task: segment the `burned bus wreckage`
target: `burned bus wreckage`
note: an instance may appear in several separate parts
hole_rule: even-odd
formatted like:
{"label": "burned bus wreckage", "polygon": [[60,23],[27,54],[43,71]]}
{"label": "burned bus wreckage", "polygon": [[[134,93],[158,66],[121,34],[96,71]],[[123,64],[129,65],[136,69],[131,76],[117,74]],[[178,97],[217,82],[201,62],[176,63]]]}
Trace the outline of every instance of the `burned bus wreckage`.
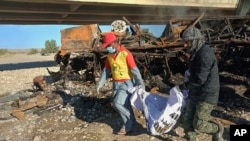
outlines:
{"label": "burned bus wreckage", "polygon": [[[250,67],[250,17],[230,17],[204,18],[204,13],[195,19],[173,19],[169,20],[160,38],[155,37],[146,29],[141,29],[140,25],[131,23],[124,16],[122,20],[117,20],[112,23],[110,32],[114,32],[117,36],[122,44],[124,44],[133,54],[144,80],[149,80],[152,76],[159,75],[164,79],[168,79],[172,77],[173,73],[181,73],[183,74],[186,69],[189,53],[184,50],[181,35],[183,30],[190,26],[195,26],[200,29],[204,36],[206,41],[215,52],[218,59],[220,70],[226,69],[228,68],[239,73],[248,74]],[[76,77],[79,80],[95,83],[101,72],[104,62],[103,62],[106,54],[105,50],[101,49],[102,38],[106,33],[100,31],[98,24],[90,24],[61,30],[61,48],[56,54],[54,59],[60,66],[60,72],[50,72],[55,81],[62,79],[66,82]],[[232,68],[239,68],[236,70]]]}
{"label": "burned bus wreckage", "polygon": [[[188,26],[194,26],[200,29],[204,36],[206,41],[214,51],[217,57],[220,71],[226,71],[244,76],[249,77],[250,67],[250,17],[241,17],[237,16],[231,17],[205,17],[202,13],[200,16],[194,19],[172,19],[167,22],[164,30],[159,38],[154,36],[146,29],[142,29],[139,24],[134,24],[124,17],[120,20],[116,20],[111,23],[110,32],[114,32],[119,40],[125,47],[131,51],[140,70],[146,85],[146,89],[152,92],[158,89],[163,84],[169,85],[170,80],[173,85],[178,85],[178,80],[173,81],[176,74],[182,74],[186,71],[190,54],[183,48],[182,33]],[[33,79],[34,91],[44,91],[43,96],[35,94],[36,98],[32,102],[19,100],[16,104],[19,108],[12,110],[12,115],[20,119],[24,119],[24,111],[36,107],[45,107],[40,112],[55,108],[66,102],[64,98],[57,95],[49,95],[56,91],[62,91],[72,96],[78,95],[83,92],[85,97],[94,92],[86,92],[94,89],[102,70],[107,52],[101,48],[102,40],[106,32],[101,31],[98,24],[90,24],[64,29],[61,30],[61,47],[53,58],[59,67],[59,71],[55,72],[47,69],[53,82],[48,82],[45,76],[38,76]],[[69,88],[71,92],[66,92]]]}

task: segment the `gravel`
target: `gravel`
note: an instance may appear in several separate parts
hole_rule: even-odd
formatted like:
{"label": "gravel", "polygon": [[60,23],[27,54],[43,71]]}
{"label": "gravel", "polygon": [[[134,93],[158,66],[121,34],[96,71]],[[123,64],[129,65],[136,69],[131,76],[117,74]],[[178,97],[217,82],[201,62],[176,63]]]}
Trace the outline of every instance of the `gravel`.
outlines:
{"label": "gravel", "polygon": [[33,83],[33,78],[39,75],[43,75],[47,76],[49,75],[46,69],[47,68],[48,68],[52,71],[58,71],[59,69],[57,65],[53,60],[53,55],[46,56],[42,56],[38,54],[33,55],[19,54],[8,54],[10,55],[1,56],[0,59],[0,96],[5,95],[12,94],[17,92],[21,90],[30,89],[32,89]]}

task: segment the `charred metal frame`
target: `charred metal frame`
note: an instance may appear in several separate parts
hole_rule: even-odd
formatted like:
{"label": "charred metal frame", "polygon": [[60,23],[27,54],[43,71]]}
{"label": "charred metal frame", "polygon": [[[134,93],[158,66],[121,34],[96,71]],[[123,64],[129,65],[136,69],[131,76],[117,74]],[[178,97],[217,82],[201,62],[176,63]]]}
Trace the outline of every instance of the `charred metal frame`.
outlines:
{"label": "charred metal frame", "polygon": [[[204,13],[195,19],[171,19],[166,25],[166,27],[160,38],[156,38],[150,33],[140,28],[140,25],[130,23],[130,21],[123,16],[123,20],[128,24],[130,29],[123,33],[115,33],[121,42],[123,44],[132,52],[145,80],[146,78],[161,72],[162,77],[168,78],[172,76],[172,69],[170,64],[174,59],[184,63],[188,61],[190,55],[183,49],[183,42],[181,39],[182,32],[189,26],[194,26],[200,29],[204,36],[206,41],[214,50],[219,62],[224,65],[231,61],[231,65],[244,61],[244,63],[250,64],[250,17],[242,17],[238,16],[232,17],[204,17]],[[100,46],[102,41],[102,37],[106,34],[98,30],[97,35],[88,46],[78,46],[77,50],[67,46],[68,50],[66,51],[71,55],[56,53],[55,59],[61,66],[62,70],[62,75],[65,75],[64,79],[68,81],[69,75],[70,73],[85,70],[85,76],[83,80],[86,81],[96,82],[95,80],[101,72],[101,69],[104,64],[104,58],[106,54],[105,50],[101,49]],[[72,54],[77,54],[76,56],[72,57]],[[66,63],[62,61],[67,59]],[[61,40],[65,40],[63,36]],[[154,69],[155,66],[158,69]],[[154,72],[157,70],[160,72]]]}

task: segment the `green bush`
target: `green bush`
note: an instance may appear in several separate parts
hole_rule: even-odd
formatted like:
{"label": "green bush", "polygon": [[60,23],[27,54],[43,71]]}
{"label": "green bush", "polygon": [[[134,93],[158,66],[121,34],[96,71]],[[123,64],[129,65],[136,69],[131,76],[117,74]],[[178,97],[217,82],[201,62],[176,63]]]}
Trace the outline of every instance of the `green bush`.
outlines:
{"label": "green bush", "polygon": [[32,48],[31,50],[28,50],[30,51],[26,54],[30,55],[37,54],[39,51],[36,49]]}
{"label": "green bush", "polygon": [[57,52],[59,47],[57,45],[55,40],[46,40],[45,44],[45,48],[41,50],[40,54],[41,52],[41,55],[47,55],[51,53],[56,53]]}
{"label": "green bush", "polygon": [[6,49],[0,49],[0,55],[4,55],[10,52]]}

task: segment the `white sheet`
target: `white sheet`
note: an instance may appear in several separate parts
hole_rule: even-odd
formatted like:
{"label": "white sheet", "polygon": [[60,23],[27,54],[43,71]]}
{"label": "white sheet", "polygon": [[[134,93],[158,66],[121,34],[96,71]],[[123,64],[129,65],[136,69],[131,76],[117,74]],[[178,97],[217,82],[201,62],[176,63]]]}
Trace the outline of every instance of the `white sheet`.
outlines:
{"label": "white sheet", "polygon": [[185,104],[185,100],[187,96],[187,91],[182,93],[177,85],[170,90],[170,94],[168,98],[163,96],[158,95],[153,93],[147,92],[139,86],[138,86],[131,88],[127,91],[132,94],[130,101],[132,106],[136,109],[144,112],[144,115],[146,119],[147,127],[148,132],[149,132],[154,135],[158,135],[160,134],[169,132],[174,126],[179,118],[181,114],[181,110]]}

